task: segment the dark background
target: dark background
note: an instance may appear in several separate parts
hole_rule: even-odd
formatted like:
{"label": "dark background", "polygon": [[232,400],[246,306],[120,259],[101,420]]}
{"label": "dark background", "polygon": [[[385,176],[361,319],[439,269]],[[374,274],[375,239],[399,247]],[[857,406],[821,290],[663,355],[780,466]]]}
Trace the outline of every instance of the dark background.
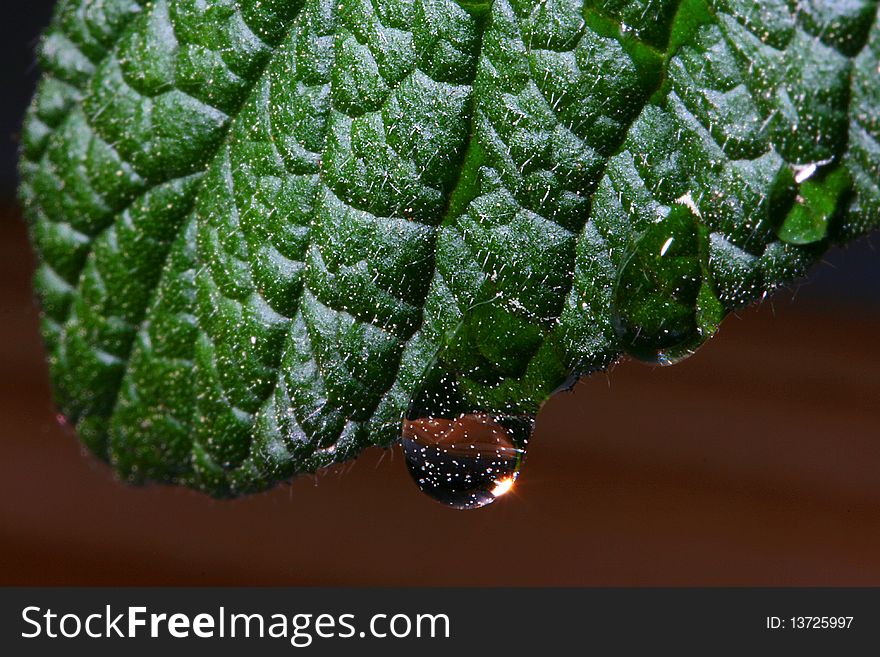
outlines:
{"label": "dark background", "polygon": [[32,52],[52,3],[44,0],[8,0],[0,11],[2,91],[0,134],[0,525],[0,584],[660,585],[880,585],[880,260],[868,240],[830,254],[803,284],[725,322],[720,333],[693,358],[673,368],[651,368],[629,361],[580,383],[574,393],[557,395],[543,409],[518,489],[489,509],[467,512],[450,511],[424,498],[408,479],[400,453],[372,450],[354,463],[242,500],[218,502],[189,491],[158,487],[134,489],[115,482],[108,468],[82,452],[75,438],[56,423],[30,289],[33,261],[14,201],[16,134],[36,77]]}

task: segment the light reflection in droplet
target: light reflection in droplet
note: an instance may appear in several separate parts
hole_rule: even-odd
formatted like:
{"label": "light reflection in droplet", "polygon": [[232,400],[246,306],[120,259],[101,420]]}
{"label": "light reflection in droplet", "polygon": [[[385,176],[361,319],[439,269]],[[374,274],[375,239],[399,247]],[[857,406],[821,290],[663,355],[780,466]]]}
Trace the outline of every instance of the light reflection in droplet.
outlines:
{"label": "light reflection in droplet", "polygon": [[439,502],[458,509],[472,509],[486,506],[512,490],[521,467],[525,453],[525,441],[520,430],[521,447],[514,443],[515,426],[503,424],[504,420],[484,413],[462,413],[451,419],[430,417],[404,421],[401,442],[409,471],[420,490]]}

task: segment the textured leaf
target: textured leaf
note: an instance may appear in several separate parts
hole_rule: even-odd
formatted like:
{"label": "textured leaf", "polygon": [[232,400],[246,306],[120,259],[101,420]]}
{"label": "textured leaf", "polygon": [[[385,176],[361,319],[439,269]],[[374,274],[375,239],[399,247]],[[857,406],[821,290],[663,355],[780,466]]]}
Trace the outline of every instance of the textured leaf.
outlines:
{"label": "textured leaf", "polygon": [[178,481],[220,496],[261,489],[285,478],[354,456],[367,445],[388,445],[399,436],[401,420],[433,371],[451,372],[475,410],[531,414],[564,381],[606,367],[624,352],[661,361],[689,353],[711,334],[722,315],[801,275],[832,242],[856,238],[880,223],[880,26],[874,1],[619,0],[61,0],[41,48],[42,80],[25,122],[21,193],[40,264],[36,277],[56,399],[89,446],[131,480]]}

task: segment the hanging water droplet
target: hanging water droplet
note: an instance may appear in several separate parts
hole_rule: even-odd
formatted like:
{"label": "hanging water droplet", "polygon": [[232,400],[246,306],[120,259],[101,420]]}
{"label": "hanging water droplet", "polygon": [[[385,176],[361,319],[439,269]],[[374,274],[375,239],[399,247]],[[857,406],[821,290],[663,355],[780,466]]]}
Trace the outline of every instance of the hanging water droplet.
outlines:
{"label": "hanging water droplet", "polygon": [[520,470],[526,448],[516,446],[513,440],[514,427],[505,426],[504,419],[481,413],[459,415],[451,419],[432,417],[405,421],[401,441],[410,473],[422,491],[437,501],[458,509],[478,508],[491,503],[512,489]]}
{"label": "hanging water droplet", "polygon": [[622,260],[612,299],[612,317],[613,327],[627,353],[642,361],[664,365],[676,363],[689,356],[714,333],[723,315],[723,309],[713,290],[708,270],[708,232],[698,221],[692,209],[685,205],[674,205],[665,217],[651,225],[638,236]]}
{"label": "hanging water droplet", "polygon": [[420,490],[437,501],[457,509],[474,509],[490,504],[511,490],[519,474],[525,456],[527,443],[534,424],[534,417],[525,415],[488,413],[468,407],[453,376],[434,373],[412,405],[402,428],[401,443],[409,472]]}

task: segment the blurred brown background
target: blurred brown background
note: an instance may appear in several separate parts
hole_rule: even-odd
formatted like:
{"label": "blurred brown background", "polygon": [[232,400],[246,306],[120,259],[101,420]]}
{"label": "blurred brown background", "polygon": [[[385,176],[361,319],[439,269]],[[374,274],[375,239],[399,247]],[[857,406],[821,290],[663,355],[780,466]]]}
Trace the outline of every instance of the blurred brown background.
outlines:
{"label": "blurred brown background", "polygon": [[831,306],[812,297],[794,305],[785,299],[727,320],[718,335],[694,357],[672,368],[652,368],[629,361],[580,383],[574,393],[557,395],[543,409],[524,470],[514,492],[487,509],[465,512],[446,509],[423,496],[409,479],[400,452],[370,451],[352,465],[245,499],[219,502],[188,491],[159,487],[134,489],[115,482],[108,468],[82,452],[75,438],[56,423],[29,285],[32,264],[23,225],[7,210],[0,222],[0,440],[0,584],[521,585],[880,585],[880,315],[854,304]]}
{"label": "blurred brown background", "polygon": [[82,452],[75,438],[56,424],[30,288],[32,262],[24,228],[10,199],[14,185],[14,135],[34,79],[31,51],[52,0],[5,3],[0,15],[4,100],[0,111],[0,584],[503,585],[880,585],[880,260],[867,242],[828,257],[837,267],[819,267],[791,305],[788,293],[725,323],[719,335],[690,360],[671,368],[651,368],[629,361],[579,384],[574,393],[557,395],[542,411],[524,471],[514,492],[488,509],[464,512],[445,509],[421,495],[408,477],[400,452],[370,451],[352,465],[245,499],[220,503],[188,491],[157,487],[133,489],[115,482],[108,468]]}

